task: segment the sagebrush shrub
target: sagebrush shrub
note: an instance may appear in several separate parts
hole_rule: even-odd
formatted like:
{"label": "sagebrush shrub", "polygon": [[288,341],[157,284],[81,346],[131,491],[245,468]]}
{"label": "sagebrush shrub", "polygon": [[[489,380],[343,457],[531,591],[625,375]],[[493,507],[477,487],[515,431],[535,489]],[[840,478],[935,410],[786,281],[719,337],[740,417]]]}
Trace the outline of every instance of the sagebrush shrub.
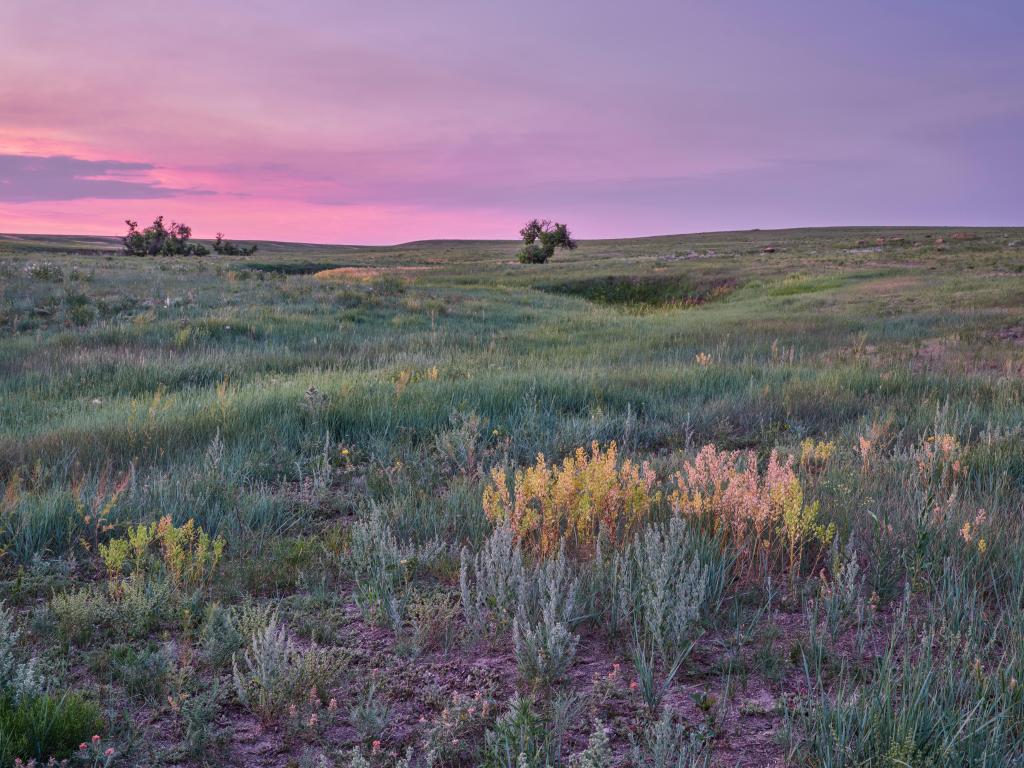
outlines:
{"label": "sagebrush shrub", "polygon": [[651,525],[633,543],[628,551],[629,565],[623,569],[620,588],[623,592],[622,603],[633,606],[633,623],[640,635],[651,643],[663,660],[673,659],[692,643],[695,625],[707,603],[709,576],[709,565],[702,562],[692,546],[693,538],[685,521],[673,517],[667,526]]}
{"label": "sagebrush shrub", "polygon": [[340,660],[330,651],[316,646],[303,650],[292,640],[286,627],[279,625],[276,612],[271,614],[264,625],[253,634],[240,662],[237,655],[232,659],[232,675],[236,693],[243,706],[264,719],[270,719],[280,714],[287,706],[312,688],[325,692],[329,690],[340,669]]}
{"label": "sagebrush shrub", "polygon": [[647,727],[639,741],[631,735],[630,765],[636,768],[704,768],[709,764],[710,754],[706,751],[704,742],[698,735],[682,726],[673,723],[671,712],[665,709],[658,720]]}
{"label": "sagebrush shrub", "polygon": [[356,602],[365,614],[376,621],[384,621],[395,627],[401,623],[403,613],[401,603],[406,588],[415,571],[431,562],[444,550],[441,543],[435,540],[420,546],[410,543],[403,544],[399,542],[391,526],[378,510],[374,510],[370,517],[353,525],[349,557],[349,565],[356,581]]}
{"label": "sagebrush shrub", "polygon": [[602,723],[595,721],[594,728],[589,737],[587,747],[582,751],[571,756],[569,762],[569,768],[610,768],[614,756],[610,748],[606,729]]}
{"label": "sagebrush shrub", "polygon": [[581,447],[559,464],[549,465],[543,454],[538,454],[535,465],[515,472],[512,490],[505,472],[502,468],[492,469],[490,485],[485,489],[483,503],[486,514],[493,522],[507,521],[524,549],[541,557],[553,556],[565,541],[569,555],[577,559],[588,559],[594,556],[599,534],[605,535],[613,546],[625,542],[646,519],[660,497],[655,488],[656,476],[648,463],[636,464],[629,459],[619,462],[616,444],[612,442],[603,451],[595,440],[589,454]]}
{"label": "sagebrush shrub", "polygon": [[25,659],[21,658],[21,632],[16,626],[14,614],[0,601],[0,695],[10,696],[16,702],[28,697],[41,694],[45,686],[45,680],[38,669],[36,659],[32,657]]}
{"label": "sagebrush shrub", "polygon": [[524,679],[534,685],[548,687],[564,677],[574,658],[579,639],[570,629],[575,618],[574,614],[578,581],[570,575],[563,549],[557,557],[544,562],[536,570],[529,586],[522,593],[516,617],[513,622],[513,639],[518,668]]}
{"label": "sagebrush shrub", "polygon": [[513,532],[509,524],[499,524],[476,555],[471,557],[467,548],[462,549],[460,567],[460,588],[463,612],[470,625],[478,630],[489,623],[495,630],[510,626],[523,596],[526,580],[521,551],[515,542]]}

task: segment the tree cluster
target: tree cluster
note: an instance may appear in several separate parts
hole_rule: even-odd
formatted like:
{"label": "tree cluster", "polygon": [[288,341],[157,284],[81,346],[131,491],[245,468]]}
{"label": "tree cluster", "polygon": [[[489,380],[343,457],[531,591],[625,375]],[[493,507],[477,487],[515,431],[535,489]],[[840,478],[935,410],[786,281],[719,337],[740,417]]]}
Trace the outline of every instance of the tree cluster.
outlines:
{"label": "tree cluster", "polygon": [[192,233],[190,227],[182,223],[173,222],[169,228],[164,225],[163,216],[157,216],[152,225],[140,231],[137,222],[127,219],[128,233],[122,238],[126,254],[136,256],[201,256],[209,254],[209,250],[202,244],[190,242]]}
{"label": "tree cluster", "polygon": [[577,243],[572,237],[566,225],[561,223],[553,223],[549,220],[543,220],[533,219],[519,232],[525,246],[518,252],[518,260],[522,263],[538,264],[548,262],[557,247],[565,248],[571,250],[577,248]]}
{"label": "tree cluster", "polygon": [[[188,225],[174,222],[169,227],[165,226],[163,216],[158,216],[150,227],[140,230],[136,221],[126,220],[129,232],[122,238],[125,254],[135,256],[204,256],[211,252],[205,245],[191,241],[192,231]],[[241,246],[225,239],[222,233],[218,233],[212,247],[215,252],[222,255],[237,256],[249,256],[256,252],[258,245]]]}

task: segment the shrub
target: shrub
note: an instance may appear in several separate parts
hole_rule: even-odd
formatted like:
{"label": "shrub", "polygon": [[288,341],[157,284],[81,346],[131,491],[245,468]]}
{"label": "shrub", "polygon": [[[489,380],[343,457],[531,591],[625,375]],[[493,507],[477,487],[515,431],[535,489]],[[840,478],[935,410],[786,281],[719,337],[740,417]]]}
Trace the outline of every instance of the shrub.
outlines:
{"label": "shrub", "polygon": [[384,519],[379,510],[374,510],[370,517],[353,525],[349,563],[356,581],[356,602],[366,615],[377,621],[383,620],[393,626],[399,626],[403,613],[401,602],[406,585],[417,569],[436,558],[443,548],[436,540],[418,547],[413,544],[400,544],[391,527]]}
{"label": "shrub", "polygon": [[15,759],[43,761],[51,757],[60,759],[69,757],[77,747],[102,729],[103,723],[98,706],[70,692],[61,696],[42,694],[24,697],[16,701],[11,695],[0,695],[0,765],[11,766]]}
{"label": "shrub", "polygon": [[675,488],[669,499],[675,512],[693,519],[712,532],[723,537],[737,552],[739,569],[744,576],[753,577],[766,558],[787,562],[791,575],[799,570],[807,541],[816,540],[826,548],[835,532],[834,526],[825,527],[818,523],[819,503],[805,504],[803,489],[792,467],[792,459],[781,460],[773,449],[763,474],[758,469],[754,452],[719,451],[712,445],[707,445],[673,477]]}
{"label": "shrub", "polygon": [[535,465],[515,472],[514,489],[511,493],[505,471],[496,467],[491,474],[491,484],[485,489],[483,502],[486,515],[493,521],[508,521],[518,542],[529,552],[546,557],[558,552],[564,538],[569,555],[582,559],[593,558],[599,534],[605,535],[613,546],[628,540],[633,531],[645,521],[660,496],[655,490],[656,477],[648,464],[637,465],[628,459],[620,463],[614,441],[604,451],[595,440],[588,455],[582,447],[560,465],[548,465],[543,454],[539,454]]}
{"label": "shrub", "polygon": [[648,641],[663,659],[676,658],[692,645],[695,625],[707,603],[709,575],[709,568],[693,551],[691,535],[685,522],[675,517],[666,527],[652,525],[631,545],[628,555],[630,562],[624,570],[620,589],[625,591],[624,603],[633,606],[633,622],[641,636]]}
{"label": "shrub", "polygon": [[215,252],[221,255],[238,256],[251,256],[258,250],[258,246],[254,244],[250,246],[239,246],[232,242],[224,239],[223,234],[218,232],[216,236],[212,247]]}
{"label": "shrub", "polygon": [[59,266],[49,262],[28,262],[23,269],[24,273],[29,277],[36,280],[52,282],[61,282],[64,277],[63,270]]}
{"label": "shrub", "polygon": [[165,650],[153,644],[149,644],[139,651],[129,646],[121,646],[112,650],[110,658],[111,669],[114,679],[120,682],[129,696],[139,696],[156,703],[162,699],[168,677],[172,668],[171,660]]}
{"label": "shrub", "polygon": [[457,630],[456,621],[459,609],[457,602],[453,602],[449,592],[425,594],[419,593],[409,602],[407,611],[413,634],[413,643],[416,651],[427,651],[438,649],[445,653],[453,649],[457,640]]}
{"label": "shrub", "polygon": [[186,754],[200,764],[221,764],[221,758],[229,740],[229,734],[217,726],[217,718],[220,708],[220,684],[215,676],[210,688],[187,698],[180,704],[180,714],[184,724],[184,736],[181,747]]}
{"label": "shrub", "polygon": [[220,669],[231,661],[232,656],[242,647],[246,637],[251,637],[253,633],[240,631],[234,610],[223,607],[216,603],[211,603],[206,609],[203,623],[200,632],[200,644],[202,651],[202,657],[213,669]]}
{"label": "shrub", "polygon": [[470,556],[467,548],[462,548],[460,568],[460,587],[463,611],[468,623],[478,630],[488,624],[496,630],[510,626],[522,597],[526,584],[521,552],[515,541],[511,527],[507,524],[499,524],[476,556]]}
{"label": "shrub", "polygon": [[16,627],[14,614],[0,602],[0,694],[12,697],[15,702],[42,693],[45,681],[39,672],[34,658],[23,660],[19,658],[21,645],[21,631]]}
{"label": "shrub", "polygon": [[213,539],[191,519],[181,526],[174,526],[168,514],[155,523],[130,526],[124,538],[114,539],[99,546],[99,551],[110,576],[119,575],[130,556],[134,573],[141,575],[147,572],[151,565],[151,549],[154,544],[159,548],[160,562],[172,585],[177,588],[191,590],[207,586],[212,578],[223,553],[225,541],[220,535]]}
{"label": "shrub", "polygon": [[613,754],[610,749],[608,736],[605,727],[599,722],[595,721],[594,729],[588,739],[588,745],[582,752],[572,755],[569,761],[569,768],[610,768],[613,760]]}
{"label": "shrub", "polygon": [[55,594],[50,603],[50,608],[56,618],[58,633],[64,641],[81,646],[88,642],[99,629],[109,625],[115,615],[115,607],[103,592],[90,588],[83,588],[76,590],[71,590]]}
{"label": "shrub", "polygon": [[510,701],[508,711],[497,719],[493,728],[485,734],[483,768],[543,768],[547,763],[549,748],[549,735],[543,718],[534,709],[531,699],[516,696]]}
{"label": "shrub", "polygon": [[536,686],[549,687],[564,677],[574,658],[579,638],[568,629],[573,622],[578,581],[570,577],[563,549],[557,557],[543,563],[534,575],[532,587],[522,592],[518,611],[513,623],[513,639],[518,668],[524,679]]}
{"label": "shrub", "polygon": [[685,727],[673,723],[671,713],[664,709],[660,718],[647,728],[639,741],[631,736],[631,766],[638,768],[704,768],[709,764],[710,756],[704,749],[704,742],[694,733],[689,733]]}
{"label": "shrub", "polygon": [[254,632],[240,664],[237,655],[232,659],[232,673],[235,689],[241,704],[266,721],[278,715],[291,703],[313,688],[325,693],[329,690],[340,669],[340,660],[329,651],[315,646],[302,651],[294,642],[285,627],[278,625],[277,613],[271,613],[264,626]]}
{"label": "shrub", "polygon": [[640,691],[650,711],[656,713],[669,686],[692,650],[697,638],[697,624],[703,613],[718,606],[733,563],[717,543],[694,529],[683,519],[675,517],[665,525],[652,525],[634,540],[625,552],[614,556],[609,568],[610,576],[603,585],[606,592],[598,600],[610,609],[609,619],[618,622],[618,630],[627,633],[630,639],[630,652],[637,674]]}
{"label": "shrub", "polygon": [[349,718],[360,739],[365,742],[370,742],[380,736],[386,726],[390,713],[390,708],[387,703],[379,694],[376,682],[372,682],[365,687],[350,710]]}

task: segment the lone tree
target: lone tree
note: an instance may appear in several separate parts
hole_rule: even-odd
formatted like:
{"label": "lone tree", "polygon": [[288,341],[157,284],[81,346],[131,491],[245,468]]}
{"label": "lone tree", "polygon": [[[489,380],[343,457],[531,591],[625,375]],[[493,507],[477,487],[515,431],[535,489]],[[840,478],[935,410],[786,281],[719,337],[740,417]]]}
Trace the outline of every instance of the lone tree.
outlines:
{"label": "lone tree", "polygon": [[139,231],[137,222],[130,220],[124,221],[128,226],[128,232],[123,238],[124,249],[126,254],[134,256],[205,256],[210,252],[204,245],[190,242],[192,228],[182,223],[172,223],[170,228],[165,227],[162,216],[158,216],[151,226]]}
{"label": "lone tree", "polygon": [[222,255],[239,256],[249,256],[255,253],[259,247],[255,244],[248,246],[240,246],[230,241],[224,239],[223,234],[218,232],[213,244],[213,248],[215,252]]}
{"label": "lone tree", "polygon": [[520,232],[525,246],[518,252],[518,260],[525,264],[529,263],[536,264],[544,263],[550,259],[556,247],[561,247],[571,250],[577,248],[577,243],[571,236],[566,224],[553,223],[549,220],[532,219]]}

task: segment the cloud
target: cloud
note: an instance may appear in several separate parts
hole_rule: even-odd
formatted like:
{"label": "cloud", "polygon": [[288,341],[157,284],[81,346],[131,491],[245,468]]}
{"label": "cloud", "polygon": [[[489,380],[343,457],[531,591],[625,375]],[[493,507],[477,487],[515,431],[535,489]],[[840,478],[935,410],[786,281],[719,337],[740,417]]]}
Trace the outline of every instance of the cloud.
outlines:
{"label": "cloud", "polygon": [[211,194],[205,190],[165,187],[148,175],[156,168],[152,164],[109,160],[100,161],[86,160],[69,156],[43,156],[0,154],[0,201],[22,203],[45,201],[64,201],[90,198],[99,199],[142,199],[163,198],[181,195]]}

